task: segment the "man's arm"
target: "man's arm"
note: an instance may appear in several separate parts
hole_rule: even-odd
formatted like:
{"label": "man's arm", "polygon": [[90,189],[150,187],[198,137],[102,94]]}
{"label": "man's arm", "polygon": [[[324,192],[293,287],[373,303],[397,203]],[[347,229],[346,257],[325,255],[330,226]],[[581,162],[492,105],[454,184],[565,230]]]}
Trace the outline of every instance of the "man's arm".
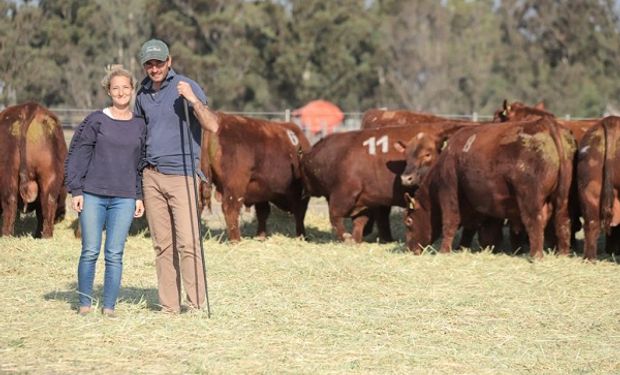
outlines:
{"label": "man's arm", "polygon": [[200,124],[203,129],[215,133],[219,130],[218,116],[206,105],[200,101],[194,93],[191,86],[188,82],[182,81],[177,85],[177,89],[180,95],[184,97],[192,105],[194,113]]}
{"label": "man's arm", "polygon": [[190,102],[192,105],[194,113],[201,125],[202,129],[215,133],[219,130],[218,118],[217,114],[212,111],[209,107],[198,100],[195,102]]}

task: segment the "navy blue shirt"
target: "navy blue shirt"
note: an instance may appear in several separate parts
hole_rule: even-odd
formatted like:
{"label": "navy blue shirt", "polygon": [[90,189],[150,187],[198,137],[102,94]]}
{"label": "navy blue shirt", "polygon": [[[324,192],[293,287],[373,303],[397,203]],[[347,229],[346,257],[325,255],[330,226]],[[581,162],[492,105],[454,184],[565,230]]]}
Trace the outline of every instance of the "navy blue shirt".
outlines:
{"label": "navy blue shirt", "polygon": [[114,120],[101,111],[95,111],[87,116],[75,132],[72,138],[67,158],[65,162],[65,183],[73,196],[80,195],[84,192],[107,196],[142,199],[142,188],[140,166],[145,151],[146,125],[143,118],[136,116],[129,120]]}
{"label": "navy blue shirt", "polygon": [[[204,92],[196,82],[182,75],[174,73],[174,69],[170,69],[166,78],[162,83],[159,90],[153,89],[153,83],[149,77],[145,78],[142,82],[142,86],[137,93],[134,112],[145,119],[147,126],[146,149],[146,163],[155,166],[159,172],[166,174],[192,176],[188,128],[184,109],[183,98],[178,94],[177,85],[180,81],[188,82],[196,96],[203,103],[207,104],[207,98]],[[199,169],[201,130],[200,124],[193,114],[193,110],[190,103],[189,108],[192,148],[196,170]]]}

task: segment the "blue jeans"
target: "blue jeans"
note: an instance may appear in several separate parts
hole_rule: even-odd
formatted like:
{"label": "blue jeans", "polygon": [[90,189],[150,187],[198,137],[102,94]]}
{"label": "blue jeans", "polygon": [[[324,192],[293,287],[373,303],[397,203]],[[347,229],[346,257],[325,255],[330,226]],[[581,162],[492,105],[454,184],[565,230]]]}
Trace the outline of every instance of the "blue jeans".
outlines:
{"label": "blue jeans", "polygon": [[80,306],[92,306],[92,293],[96,264],[100,251],[104,226],[106,230],[106,237],[104,249],[105,265],[103,300],[103,308],[114,309],[120,287],[122,271],[122,260],[126,238],[133,219],[135,208],[135,199],[129,198],[112,197],[83,193],[84,201],[82,212],[78,215],[81,227],[82,249],[78,267],[78,290]]}

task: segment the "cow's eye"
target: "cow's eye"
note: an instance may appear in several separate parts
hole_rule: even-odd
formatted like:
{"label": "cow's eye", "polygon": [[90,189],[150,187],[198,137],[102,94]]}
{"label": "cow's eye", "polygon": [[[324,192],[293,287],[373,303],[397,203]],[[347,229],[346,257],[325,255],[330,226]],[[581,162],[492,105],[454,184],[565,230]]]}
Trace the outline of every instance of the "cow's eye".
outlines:
{"label": "cow's eye", "polygon": [[408,226],[412,226],[413,224],[413,219],[410,217],[406,217],[405,221],[405,225]]}

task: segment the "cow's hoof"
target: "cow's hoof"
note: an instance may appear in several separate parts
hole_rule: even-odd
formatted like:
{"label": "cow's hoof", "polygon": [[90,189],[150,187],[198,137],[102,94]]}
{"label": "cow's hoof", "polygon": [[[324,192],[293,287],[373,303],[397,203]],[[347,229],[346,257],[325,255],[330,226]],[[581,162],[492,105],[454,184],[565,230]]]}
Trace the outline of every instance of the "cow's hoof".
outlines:
{"label": "cow's hoof", "polygon": [[352,234],[348,233],[344,233],[343,236],[343,242],[347,244],[354,244],[355,242],[353,237]]}

